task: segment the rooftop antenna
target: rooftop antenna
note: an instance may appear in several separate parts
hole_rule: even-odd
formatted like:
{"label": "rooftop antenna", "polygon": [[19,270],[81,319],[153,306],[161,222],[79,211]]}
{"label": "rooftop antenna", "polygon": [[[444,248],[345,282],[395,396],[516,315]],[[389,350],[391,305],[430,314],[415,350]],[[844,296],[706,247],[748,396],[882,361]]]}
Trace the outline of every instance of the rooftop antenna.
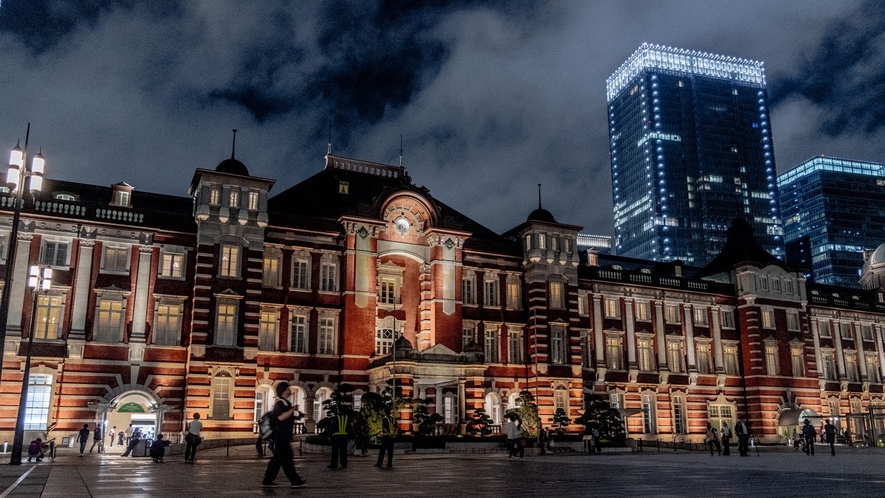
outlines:
{"label": "rooftop antenna", "polygon": [[328,145],[327,154],[330,155],[332,154],[332,119],[330,116],[328,126]]}
{"label": "rooftop antenna", "polygon": [[541,188],[542,184],[540,183],[536,185],[538,185],[538,209],[541,209]]}
{"label": "rooftop antenna", "polygon": [[235,153],[236,137],[237,129],[233,129],[232,153],[231,158],[231,159],[235,159]]}

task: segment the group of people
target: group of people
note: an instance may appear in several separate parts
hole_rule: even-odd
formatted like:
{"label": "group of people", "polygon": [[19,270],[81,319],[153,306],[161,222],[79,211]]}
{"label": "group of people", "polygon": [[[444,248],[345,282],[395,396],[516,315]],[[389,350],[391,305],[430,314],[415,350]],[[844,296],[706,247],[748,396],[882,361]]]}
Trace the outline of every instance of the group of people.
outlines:
{"label": "group of people", "polygon": [[717,454],[723,456],[727,456],[731,455],[730,446],[732,438],[737,436],[738,450],[740,456],[749,456],[749,445],[750,435],[749,428],[743,419],[739,419],[733,430],[724,421],[721,426],[721,430],[717,430],[712,423],[708,422],[706,428],[705,439],[705,443],[710,449],[711,456]]}
{"label": "group of people", "polygon": [[[815,429],[810,420],[806,418],[803,423],[798,434],[795,429],[793,432],[794,448],[798,450],[801,444],[806,455],[813,456],[815,453],[814,445],[817,434]],[[830,447],[831,455],[835,456],[835,443],[837,430],[831,419],[827,419],[821,431],[821,437]]]}

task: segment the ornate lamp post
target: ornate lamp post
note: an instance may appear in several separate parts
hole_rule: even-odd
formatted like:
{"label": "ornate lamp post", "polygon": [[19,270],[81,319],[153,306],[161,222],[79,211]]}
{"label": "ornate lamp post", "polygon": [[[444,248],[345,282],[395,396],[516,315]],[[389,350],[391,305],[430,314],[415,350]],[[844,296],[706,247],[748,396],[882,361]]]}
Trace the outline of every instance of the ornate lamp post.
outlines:
{"label": "ornate lamp post", "polygon": [[33,292],[33,298],[31,320],[31,330],[28,337],[21,389],[21,395],[16,422],[13,445],[11,454],[10,465],[20,465],[23,451],[26,409],[29,384],[29,374],[33,339],[36,332],[37,304],[39,292],[48,293],[51,287],[52,270],[34,265],[30,267],[28,282],[28,286]]}

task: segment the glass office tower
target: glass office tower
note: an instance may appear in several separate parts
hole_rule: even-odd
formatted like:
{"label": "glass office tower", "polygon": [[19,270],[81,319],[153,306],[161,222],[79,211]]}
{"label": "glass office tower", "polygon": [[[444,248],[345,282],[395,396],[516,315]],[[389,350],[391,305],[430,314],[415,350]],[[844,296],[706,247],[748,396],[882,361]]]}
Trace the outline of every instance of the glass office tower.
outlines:
{"label": "glass office tower", "polygon": [[[778,179],[780,209],[783,214],[785,242],[791,247],[806,240],[809,248],[812,276],[816,283],[859,288],[859,271],[863,264],[863,250],[874,250],[885,241],[885,164],[857,161],[828,157],[814,157],[781,174]],[[798,264],[788,260],[788,264]]]}
{"label": "glass office tower", "polygon": [[768,112],[764,66],[761,62],[647,44],[643,44],[607,81],[607,95],[617,255],[661,261],[681,260],[688,264],[705,265],[718,253],[726,241],[726,231],[735,217],[744,217],[755,229],[755,235],[763,247],[778,258],[783,258],[783,234],[777,199],[776,173]]}

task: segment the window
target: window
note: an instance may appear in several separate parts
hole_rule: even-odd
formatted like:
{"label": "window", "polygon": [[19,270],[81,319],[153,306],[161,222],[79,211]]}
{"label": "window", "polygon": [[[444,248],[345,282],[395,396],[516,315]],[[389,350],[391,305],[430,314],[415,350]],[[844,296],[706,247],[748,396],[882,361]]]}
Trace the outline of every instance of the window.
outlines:
{"label": "window", "polygon": [[725,345],[724,348],[725,373],[728,375],[739,375],[739,370],[738,349],[737,345]]}
{"label": "window", "polygon": [[872,326],[868,324],[861,324],[861,336],[863,341],[873,341],[874,339],[873,337]]}
{"label": "window", "polygon": [[239,276],[240,247],[232,245],[222,245],[221,249],[221,253],[220,276],[224,277],[235,278]]}
{"label": "window", "polygon": [[307,290],[310,288],[310,280],[308,259],[304,258],[300,258],[296,259],[293,259],[293,271],[292,286],[294,289]]}
{"label": "window", "polygon": [[620,300],[615,297],[604,297],[605,307],[605,318],[620,318]]}
{"label": "window", "polygon": [[735,317],[734,310],[728,309],[723,309],[721,313],[721,317],[722,327],[726,329],[735,329]]}
{"label": "window", "polygon": [[264,256],[263,261],[262,286],[269,288],[280,288],[280,261],[278,257],[272,256]]}
{"label": "window", "polygon": [[554,251],[559,251],[559,238],[555,236],[551,236],[551,241],[550,239],[551,245],[551,250]]}
{"label": "window", "polygon": [[272,387],[268,386],[259,386],[256,390],[253,421],[257,426],[263,415],[273,407],[274,391]]}
{"label": "window", "polygon": [[66,266],[68,259],[68,242],[45,241],[43,245],[42,255],[40,261],[40,265],[51,266]]}
{"label": "window", "polygon": [[792,294],[794,293],[793,282],[792,280],[785,280],[785,293],[788,294]]}
{"label": "window", "polygon": [[667,344],[667,349],[668,365],[671,372],[677,373],[681,373],[685,371],[683,357],[682,339],[668,339]]}
{"label": "window", "polygon": [[654,366],[653,343],[651,337],[642,337],[637,340],[638,352],[638,367],[640,371],[648,372],[654,370]]}
{"label": "window", "polygon": [[869,382],[875,383],[879,383],[880,379],[879,366],[877,361],[875,355],[866,355],[865,358],[866,365],[867,375]]}
{"label": "window", "polygon": [[278,336],[278,328],[279,316],[277,310],[265,310],[261,312],[259,322],[258,347],[260,351],[273,351],[277,350]]}
{"label": "window", "polygon": [[349,182],[345,181],[339,181],[339,194],[343,194],[345,195],[349,194]]}
{"label": "window", "polygon": [[723,404],[714,404],[708,406],[708,420],[714,428],[721,431],[722,425],[726,422],[732,429],[734,426],[734,413],[735,413],[733,405]]}
{"label": "window", "polygon": [[778,293],[782,292],[781,291],[781,283],[780,279],[774,278],[772,280],[772,288],[773,292]]}
{"label": "window", "polygon": [[486,279],[484,282],[484,306],[491,307],[496,307],[500,306],[499,291],[499,283],[496,277],[492,276],[493,279]]}
{"label": "window", "polygon": [[858,372],[857,357],[855,351],[845,351],[845,356],[844,360],[845,364],[846,375],[849,382],[858,382],[859,378]]}
{"label": "window", "polygon": [[569,394],[567,388],[560,386],[554,389],[554,406],[555,410],[563,410],[567,416],[569,409],[568,411]]}
{"label": "window", "polygon": [[219,205],[220,203],[220,190],[217,188],[212,188],[210,191],[210,199],[209,201],[211,205]]}
{"label": "window", "polygon": [[787,312],[786,316],[787,320],[787,329],[790,331],[800,331],[799,321],[799,317],[798,312]]}
{"label": "window", "polygon": [[758,282],[759,288],[761,291],[766,291],[766,293],[769,289],[769,282],[767,277],[763,276],[759,276],[758,278]]}
{"label": "window", "polygon": [[499,335],[500,331],[497,326],[487,326],[485,329],[485,348],[484,350],[486,363],[498,363],[500,359]]}
{"label": "window", "polygon": [[560,309],[564,308],[563,283],[561,282],[549,282],[549,305],[551,308]]}
{"label": "window", "polygon": [[379,325],[376,330],[376,342],[375,353],[379,355],[386,355],[391,353],[394,341],[394,331],[391,324],[385,324],[383,325]]}
{"label": "window", "polygon": [[820,321],[819,324],[819,329],[820,337],[827,337],[827,338],[831,337],[831,331],[829,322],[825,321]]}
{"label": "window", "polygon": [[698,372],[702,374],[709,374],[713,373],[713,367],[711,343],[707,341],[699,341],[697,345],[697,364]]}
{"label": "window", "polygon": [[568,363],[567,349],[568,345],[568,340],[565,327],[555,325],[551,327],[550,346],[550,361],[552,364],[561,365]]}
{"label": "window", "polygon": [[307,353],[307,342],[308,320],[306,315],[297,314],[291,315],[290,324],[290,339],[291,343],[290,347],[290,351],[297,353]]}
{"label": "window", "polygon": [[532,238],[530,233],[529,233],[525,235],[525,247],[526,251],[531,250],[532,246],[531,242],[531,238]]}
{"label": "window", "polygon": [[323,354],[330,355],[335,354],[335,319],[330,317],[323,317],[319,319],[318,342],[318,354]]}
{"label": "window", "polygon": [[214,341],[214,345],[219,346],[236,346],[236,331],[237,303],[228,301],[219,301],[217,305],[216,314],[216,324]]}
{"label": "window", "polygon": [[448,424],[455,423],[457,414],[455,403],[455,399],[450,395],[444,397],[443,415],[444,413],[444,423]]}
{"label": "window", "polygon": [[836,366],[834,353],[831,351],[827,352],[822,352],[822,359],[824,370],[824,378],[828,381],[838,381],[838,375]]}
{"label": "window", "polygon": [[850,323],[843,322],[839,324],[840,336],[842,339],[853,340],[852,328]]}
{"label": "window", "polygon": [[522,309],[521,294],[521,284],[519,280],[515,278],[508,277],[506,288],[507,293],[506,300],[507,309],[514,310],[518,310]]}
{"label": "window", "polygon": [[704,307],[696,307],[693,309],[694,317],[694,324],[698,326],[706,326],[708,322],[707,317],[707,309]]}
{"label": "window", "polygon": [[475,346],[477,343],[476,328],[475,324],[465,322],[462,326],[462,351],[465,351],[471,344]]}
{"label": "window", "polygon": [[636,320],[641,321],[650,321],[650,302],[636,302],[635,306],[636,314]]}
{"label": "window", "polygon": [[221,371],[214,376],[213,383],[212,418],[215,420],[230,420],[230,409],[232,378],[229,372]]}
{"label": "window", "polygon": [[64,310],[62,297],[49,295],[38,295],[36,306],[36,320],[34,326],[34,338],[52,340],[59,339],[60,326]]}
{"label": "window", "polygon": [[251,190],[248,194],[248,210],[252,210],[254,211],[259,209],[259,193]]}
{"label": "window", "polygon": [[396,279],[389,277],[383,277],[381,280],[379,290],[380,290],[379,303],[381,304],[392,305],[398,302],[397,296]]}
{"label": "window", "polygon": [[657,434],[656,407],[656,394],[643,394],[641,398],[642,400],[643,424],[643,429],[646,434]]}
{"label": "window", "polygon": [[462,280],[462,298],[463,304],[468,305],[476,305],[476,284],[474,276],[470,275],[471,276],[465,276]]}
{"label": "window", "polygon": [[77,201],[77,197],[75,195],[67,193],[57,193],[53,195],[56,200],[73,202]]}
{"label": "window", "polygon": [[775,327],[774,314],[773,310],[762,309],[761,313],[762,323],[762,327],[765,328],[770,329]]}
{"label": "window", "polygon": [[229,199],[229,206],[232,207],[238,207],[239,205],[239,191],[234,189],[233,188],[230,192]]}
{"label": "window", "polygon": [[615,392],[609,392],[609,406],[616,410],[620,410],[625,408],[624,395],[623,393]]}
{"label": "window", "polygon": [[794,343],[791,347],[791,368],[793,377],[803,377],[805,374],[805,370],[803,350],[802,344],[798,343]]}
{"label": "window", "polygon": [[686,434],[686,405],[685,398],[681,396],[674,396],[672,399],[674,434]]}
{"label": "window", "polygon": [[323,291],[333,292],[337,291],[337,263],[335,262],[324,261],[321,266],[321,285],[320,290]]}
{"label": "window", "polygon": [[523,338],[522,329],[518,327],[508,327],[508,363],[515,364],[519,364],[523,362],[523,355],[522,350]]}
{"label": "window", "polygon": [[606,335],[606,364],[609,369],[616,370],[623,370],[623,355],[622,340],[619,335]]}
{"label": "window", "polygon": [[547,241],[546,234],[542,234],[544,233],[538,235],[538,243],[539,249],[545,250],[546,248],[546,239]]}
{"label": "window", "polygon": [[112,205],[123,207],[130,207],[130,200],[131,192],[117,190],[113,192]]}
{"label": "window", "polygon": [[679,305],[671,304],[667,304],[664,309],[665,319],[666,323],[677,324],[681,323],[681,319],[679,311]]}
{"label": "window", "polygon": [[765,359],[767,376],[776,376],[780,374],[779,368],[778,347],[776,343],[768,341],[766,341],[765,350]]}
{"label": "window", "polygon": [[326,414],[323,407],[323,403],[329,399],[332,394],[332,390],[326,387],[321,387],[323,388],[318,389],[314,397],[313,417],[315,421],[319,421],[326,416]]}
{"label": "window", "polygon": [[502,420],[501,419],[502,411],[500,398],[494,393],[489,393],[485,396],[484,403],[484,408],[486,413],[491,419],[491,423],[496,425],[501,424]]}
{"label": "window", "polygon": [[52,376],[48,375],[35,374],[29,376],[28,390],[25,405],[24,430],[29,431],[46,431],[48,423],[52,380]]}
{"label": "window", "polygon": [[177,253],[163,252],[161,256],[160,271],[159,275],[162,277],[179,278],[184,277],[184,254]]}
{"label": "window", "polygon": [[578,315],[588,315],[589,309],[588,305],[588,301],[589,297],[587,293],[583,291],[579,291],[578,296],[578,303],[577,301],[578,309]]}
{"label": "window", "polygon": [[103,261],[103,270],[109,272],[126,272],[128,265],[128,249],[123,247],[105,246],[104,248]]}
{"label": "window", "polygon": [[180,332],[181,308],[181,304],[172,304],[158,303],[156,311],[152,342],[158,345],[177,345]]}
{"label": "window", "polygon": [[98,305],[98,313],[93,340],[106,343],[118,343],[122,341],[123,325],[123,301],[119,300],[101,299]]}
{"label": "window", "polygon": [[838,430],[840,426],[840,405],[839,400],[835,398],[828,399],[828,406],[830,415],[835,421],[834,425],[836,425]]}

